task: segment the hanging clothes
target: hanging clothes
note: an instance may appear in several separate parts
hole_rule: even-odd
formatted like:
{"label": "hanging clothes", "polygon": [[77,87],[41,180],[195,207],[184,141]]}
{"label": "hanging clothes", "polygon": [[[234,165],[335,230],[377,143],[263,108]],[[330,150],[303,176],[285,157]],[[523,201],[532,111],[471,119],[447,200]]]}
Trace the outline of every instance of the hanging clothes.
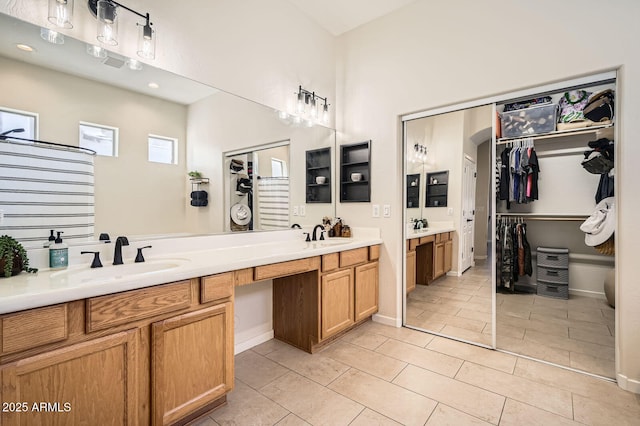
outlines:
{"label": "hanging clothes", "polygon": [[533,272],[531,250],[526,234],[526,224],[522,223],[522,218],[517,219],[502,217],[498,219],[497,231],[497,275],[496,280],[498,289],[515,292],[515,285],[522,276],[526,275],[531,276]]}
{"label": "hanging clothes", "polygon": [[500,155],[500,177],[498,191],[498,200],[503,200],[507,201],[507,208],[510,208],[510,203],[525,204],[538,199],[538,178],[540,170],[537,155],[531,141],[525,141],[521,146],[521,142],[513,142],[519,144],[513,147],[507,146]]}

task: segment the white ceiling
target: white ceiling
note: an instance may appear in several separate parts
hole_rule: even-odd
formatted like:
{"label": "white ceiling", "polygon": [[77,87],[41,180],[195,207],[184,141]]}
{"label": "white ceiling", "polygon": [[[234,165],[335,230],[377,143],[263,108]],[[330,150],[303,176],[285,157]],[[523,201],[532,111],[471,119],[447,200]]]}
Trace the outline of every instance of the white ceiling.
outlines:
{"label": "white ceiling", "polygon": [[301,11],[335,36],[339,35],[382,16],[386,15],[417,0],[287,0],[301,10]]}

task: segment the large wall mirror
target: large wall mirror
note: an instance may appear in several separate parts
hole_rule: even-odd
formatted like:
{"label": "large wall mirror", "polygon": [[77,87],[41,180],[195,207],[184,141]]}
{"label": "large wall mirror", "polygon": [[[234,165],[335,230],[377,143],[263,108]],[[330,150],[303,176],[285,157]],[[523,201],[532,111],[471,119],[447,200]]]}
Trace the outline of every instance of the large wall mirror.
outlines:
{"label": "large wall mirror", "polygon": [[487,257],[488,213],[490,204],[490,180],[492,107],[489,105],[408,120],[404,122],[405,166],[405,255],[406,296],[405,325],[465,341],[491,346],[493,333],[491,267]]}
{"label": "large wall mirror", "polygon": [[[281,118],[273,109],[159,69],[136,63],[114,53],[102,51],[65,35],[64,44],[53,44],[41,38],[41,28],[0,13],[0,110],[17,111],[36,118],[36,139],[77,146],[82,139],[101,154],[94,157],[94,208],[86,220],[93,225],[93,236],[74,239],[74,228],[63,229],[70,243],[95,239],[98,234],[137,236],[206,234],[229,231],[230,208],[225,201],[224,187],[229,175],[224,153],[235,151],[250,152],[277,141],[288,141],[288,157],[285,164],[289,187],[287,208],[281,225],[297,223],[303,226],[319,223],[323,216],[335,216],[335,202],[309,204],[306,209],[293,209],[305,204],[305,152],[330,146],[331,156],[335,158],[335,130],[321,126],[305,127]],[[30,227],[30,235],[22,241],[29,247],[41,246],[49,234],[48,225],[36,225],[14,213],[6,214],[0,232],[10,235],[19,228]],[[207,206],[192,206],[191,196],[194,190],[207,191]],[[209,181],[194,187],[187,174],[192,171],[198,172]],[[273,230],[256,222],[252,230]],[[1,124],[0,133],[11,129],[11,123]],[[19,50],[18,44],[32,46],[32,51]],[[42,203],[39,214],[48,214],[46,205]],[[292,212],[302,210],[306,215],[291,217]],[[0,208],[6,212],[15,207],[5,204]],[[12,179],[3,173],[0,183]],[[37,177],[42,180],[57,178]]]}

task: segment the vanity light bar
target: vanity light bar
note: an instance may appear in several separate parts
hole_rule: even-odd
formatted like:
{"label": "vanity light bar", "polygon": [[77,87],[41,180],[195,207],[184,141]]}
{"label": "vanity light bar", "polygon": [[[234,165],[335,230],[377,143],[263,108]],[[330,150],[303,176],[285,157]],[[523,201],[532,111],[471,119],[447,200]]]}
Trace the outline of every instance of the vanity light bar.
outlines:
{"label": "vanity light bar", "polygon": [[[306,90],[300,85],[297,93],[296,94],[297,98],[296,107],[296,113],[301,116],[308,115],[307,122],[313,124],[314,121],[319,121],[319,118],[325,124],[329,122],[328,101],[326,97],[322,97],[311,91]],[[318,109],[317,99],[322,101],[322,114]],[[307,112],[307,106],[309,106],[309,110]]]}

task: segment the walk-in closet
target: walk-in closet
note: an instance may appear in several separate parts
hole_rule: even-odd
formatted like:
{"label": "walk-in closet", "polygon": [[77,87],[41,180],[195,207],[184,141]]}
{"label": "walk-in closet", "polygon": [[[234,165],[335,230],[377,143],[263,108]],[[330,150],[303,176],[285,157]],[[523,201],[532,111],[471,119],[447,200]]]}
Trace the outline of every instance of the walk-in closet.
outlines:
{"label": "walk-in closet", "polygon": [[[481,155],[481,144],[477,143],[474,152],[479,176],[486,170],[488,188],[485,212],[482,195],[477,198],[473,213],[476,235],[484,226],[487,236],[486,260],[481,254],[482,237],[475,240],[473,268],[455,268],[438,280],[423,283],[414,273],[417,249],[411,250],[417,232],[409,224],[417,214],[407,203],[405,237],[407,241],[405,279],[411,286],[406,288],[404,325],[412,328],[544,361],[568,368],[611,379],[616,378],[615,355],[615,233],[617,229],[615,203],[615,154],[621,151],[615,124],[619,117],[616,103],[617,73],[612,71],[505,94],[457,106],[446,107],[403,117],[407,158],[411,158],[411,149],[416,143],[416,120],[442,121],[457,114],[468,115],[480,107],[491,109],[491,120],[473,118],[474,135],[467,134],[470,122],[459,124],[460,164],[469,156],[469,141],[488,135],[491,155]],[[422,209],[419,214],[426,224],[451,217],[454,258],[460,259],[466,212],[442,209],[440,217],[431,209]],[[406,175],[433,173],[446,154],[435,145],[424,143],[432,157],[417,168],[407,160]],[[458,199],[463,188],[455,183],[465,179],[449,171],[449,199]],[[448,134],[454,135],[453,124],[449,123]],[[447,146],[456,146],[454,137]]]}

